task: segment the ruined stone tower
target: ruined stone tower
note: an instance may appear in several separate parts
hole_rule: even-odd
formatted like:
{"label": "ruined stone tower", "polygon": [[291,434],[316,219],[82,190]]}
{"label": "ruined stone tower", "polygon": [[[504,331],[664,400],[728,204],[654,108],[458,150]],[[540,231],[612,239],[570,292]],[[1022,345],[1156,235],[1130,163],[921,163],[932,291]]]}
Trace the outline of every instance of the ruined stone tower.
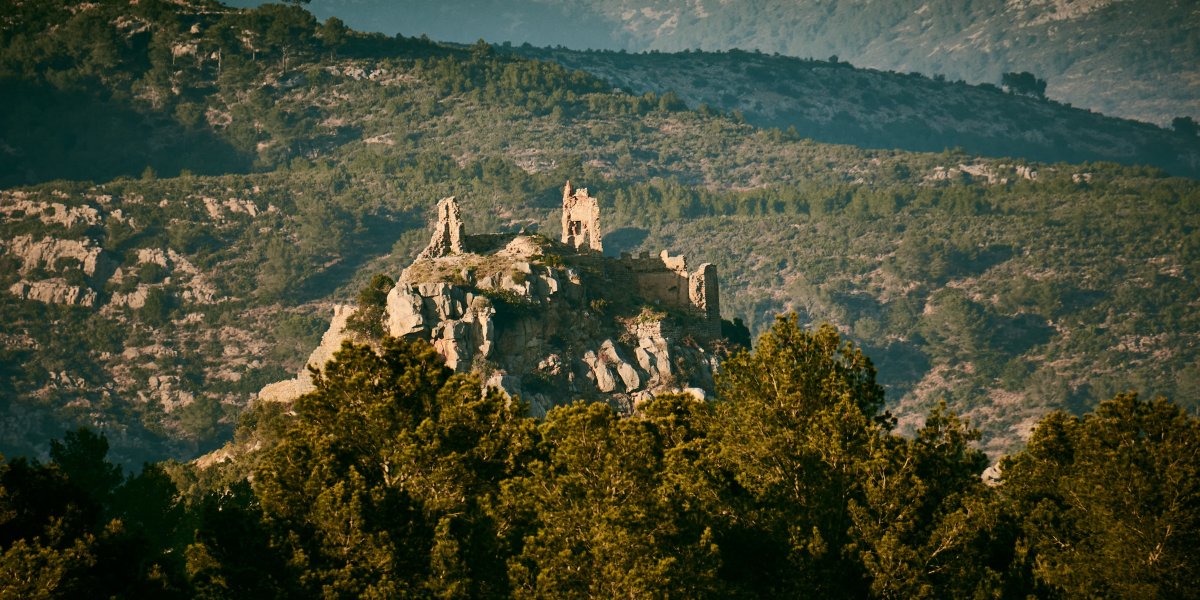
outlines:
{"label": "ruined stone tower", "polygon": [[636,256],[623,252],[618,264],[628,270],[630,275],[629,285],[636,290],[639,296],[655,305],[687,310],[698,318],[690,324],[690,329],[687,333],[701,339],[713,339],[721,337],[721,326],[718,277],[716,266],[710,263],[701,264],[696,270],[690,272],[684,255],[672,256],[665,250],[656,256],[646,251]]}
{"label": "ruined stone tower", "polygon": [[564,187],[563,198],[562,229],[562,242],[577,249],[583,247],[586,242],[589,248],[596,251],[602,251],[602,238],[599,225],[599,207],[597,199],[589,196],[586,188],[573,190],[569,179]]}
{"label": "ruined stone tower", "polygon": [[432,239],[426,249],[417,258],[436,258],[463,252],[464,226],[455,197],[452,196],[439,201],[437,207],[437,221]]}

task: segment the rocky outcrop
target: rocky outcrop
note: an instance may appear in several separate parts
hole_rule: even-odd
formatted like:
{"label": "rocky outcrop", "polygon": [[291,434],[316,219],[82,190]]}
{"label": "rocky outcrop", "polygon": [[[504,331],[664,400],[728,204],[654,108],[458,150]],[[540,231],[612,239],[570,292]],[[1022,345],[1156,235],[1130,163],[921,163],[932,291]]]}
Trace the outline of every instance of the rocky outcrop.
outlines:
{"label": "rocky outcrop", "polygon": [[69,206],[58,202],[45,202],[29,198],[29,193],[22,191],[17,190],[0,192],[0,213],[9,219],[21,215],[27,217],[36,216],[43,224],[58,224],[69,229],[77,225],[95,225],[101,222],[100,212],[94,207],[86,205]]}
{"label": "rocky outcrop", "polygon": [[181,389],[178,376],[168,375],[153,375],[148,378],[145,389],[137,391],[139,399],[144,402],[156,402],[165,412],[169,413],[182,406],[186,406],[195,400],[195,393]]}
{"label": "rocky outcrop", "polygon": [[164,268],[168,268],[170,266],[167,253],[163,250],[158,248],[139,248],[137,251],[137,264],[156,264]]}
{"label": "rocky outcrop", "polygon": [[137,288],[127,293],[115,292],[111,295],[109,302],[109,306],[119,307],[124,306],[133,309],[140,309],[145,305],[151,286],[144,284],[139,284]]}
{"label": "rocky outcrop", "polygon": [[[647,306],[657,300],[643,297],[628,282],[638,276],[631,261],[577,253],[575,249],[537,236],[514,234],[505,236],[473,236],[467,239],[471,252],[434,258],[418,258],[401,276],[387,298],[385,329],[392,336],[428,340],[454,370],[482,372],[487,383],[527,402],[533,415],[542,415],[556,404],[582,398],[604,401],[627,413],[639,402],[659,393],[691,390],[699,396],[712,387],[712,375],[719,358],[707,336],[704,311],[679,310],[673,315]],[[699,269],[699,288],[715,295],[715,288],[703,282],[706,275],[715,286],[715,269]],[[673,299],[687,308],[689,289]]]}
{"label": "rocky outcrop", "polygon": [[224,201],[209,197],[200,197],[206,211],[212,220],[217,221],[223,220],[227,214],[231,215],[240,213],[245,214],[251,217],[255,217],[259,214],[259,210],[257,206],[253,201],[236,198],[229,198]]}
{"label": "rocky outcrop", "polygon": [[430,340],[452,369],[461,370],[468,368],[475,356],[487,356],[492,350],[495,336],[493,320],[495,310],[490,300],[484,296],[444,282],[413,284],[401,282],[390,291],[387,300],[385,330],[391,335],[397,337],[417,336]]}
{"label": "rocky outcrop", "polygon": [[992,165],[983,163],[971,164],[960,164],[956,167],[947,167],[943,166],[935,167],[932,172],[924,177],[925,181],[952,181],[969,180],[985,182],[991,185],[1005,185],[1017,180],[1038,180],[1038,171],[1027,165],[1012,165],[1004,164]]}
{"label": "rocky outcrop", "polygon": [[20,298],[37,301],[48,304],[62,304],[91,307],[96,304],[97,296],[96,292],[86,287],[69,285],[64,278],[53,278],[45,280],[30,282],[23,281],[13,284],[9,289],[12,294]]}
{"label": "rocky outcrop", "polygon": [[22,261],[21,274],[27,274],[39,268],[56,269],[62,259],[78,261],[83,272],[89,276],[94,275],[100,265],[102,250],[89,239],[77,240],[66,240],[47,237],[35,241],[31,235],[20,235],[12,239],[8,244],[8,251]]}
{"label": "rocky outcrop", "polygon": [[[600,249],[598,206],[585,190],[573,191],[568,182],[564,195],[564,243],[556,242],[539,235],[509,234],[465,235],[457,203],[451,197],[438,202],[438,218],[430,244],[400,276],[386,297],[383,330],[393,337],[427,340],[454,371],[479,373],[486,385],[526,401],[532,414],[538,417],[559,403],[582,399],[605,401],[624,412],[632,412],[638,403],[662,392],[690,393],[702,399],[713,386],[713,374],[721,358],[719,301],[716,269],[709,263],[690,273],[684,257],[669,255],[609,258],[589,250]],[[346,336],[341,332],[350,309],[341,306],[320,348],[308,360],[320,367]],[[259,397],[283,401],[313,389],[306,371],[295,379],[266,386]]]}

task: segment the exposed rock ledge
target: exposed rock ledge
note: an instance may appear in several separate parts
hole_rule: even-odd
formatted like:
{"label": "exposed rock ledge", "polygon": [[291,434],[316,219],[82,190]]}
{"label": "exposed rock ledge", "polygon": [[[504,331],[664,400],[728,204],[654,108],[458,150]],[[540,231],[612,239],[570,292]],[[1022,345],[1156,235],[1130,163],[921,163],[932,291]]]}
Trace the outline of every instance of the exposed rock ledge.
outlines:
{"label": "exposed rock ledge", "polygon": [[31,282],[21,281],[10,286],[9,291],[18,298],[38,301],[48,304],[62,304],[92,307],[96,304],[97,296],[96,292],[88,288],[70,285],[63,277]]}

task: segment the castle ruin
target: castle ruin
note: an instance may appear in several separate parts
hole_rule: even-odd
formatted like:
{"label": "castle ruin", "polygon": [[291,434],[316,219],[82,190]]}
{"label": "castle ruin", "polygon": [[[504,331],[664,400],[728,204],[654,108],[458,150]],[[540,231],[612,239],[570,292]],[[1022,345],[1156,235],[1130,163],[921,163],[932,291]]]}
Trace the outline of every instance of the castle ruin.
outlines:
{"label": "castle ruin", "polygon": [[[460,208],[453,196],[439,201],[431,241],[400,275],[386,297],[382,328],[391,337],[427,340],[449,368],[461,372],[478,369],[488,374],[485,384],[528,401],[532,415],[540,416],[566,398],[604,400],[628,415],[637,403],[661,393],[688,393],[701,398],[714,387],[713,375],[723,355],[717,267],[706,263],[691,271],[684,256],[623,253],[618,259],[603,255],[598,202],[583,189],[574,190],[568,181],[564,189],[562,242],[523,232],[466,235]],[[346,328],[353,307],[339,307],[320,348],[310,359],[319,369],[343,340],[357,335]],[[312,378],[305,369],[294,379],[263,387],[260,397],[288,401],[312,389]]]}
{"label": "castle ruin", "polygon": [[[653,257],[647,252],[634,257],[624,252],[618,262],[618,276],[644,299],[666,308],[685,309],[701,319],[705,326],[700,330],[688,332],[695,336],[711,339],[720,337],[720,318],[719,291],[715,264],[705,263],[692,273],[688,271],[686,260],[684,256],[671,256],[665,249],[659,256]],[[586,243],[591,250],[602,251],[602,237],[599,224],[599,204],[597,199],[589,195],[587,188],[573,189],[569,179],[563,190],[562,242],[578,250]]]}
{"label": "castle ruin", "polygon": [[[603,247],[599,221],[600,208],[597,198],[590,196],[586,188],[574,189],[568,180],[563,191],[562,228],[562,243],[579,253],[578,260],[594,261],[608,274],[614,287],[627,290],[649,303],[663,309],[684,311],[697,318],[694,326],[684,333],[699,339],[715,339],[721,337],[721,326],[718,277],[715,265],[706,262],[690,272],[685,257],[671,255],[665,250],[656,256],[646,251],[635,256],[624,252],[619,259],[609,259],[590,252],[601,252]],[[439,201],[434,232],[429,244],[418,259],[435,259],[463,253],[466,237],[459,207],[454,196]]]}
{"label": "castle ruin", "polygon": [[644,252],[635,256],[623,252],[618,264],[628,272],[629,282],[640,297],[663,308],[682,309],[698,317],[697,327],[685,333],[698,338],[713,339],[721,337],[721,324],[718,280],[716,266],[710,263],[704,263],[690,273],[684,256],[671,256],[665,249],[657,256]]}
{"label": "castle ruin", "polygon": [[460,211],[454,196],[441,199],[438,203],[437,208],[438,216],[434,233],[428,246],[417,258],[421,259],[437,258],[464,252],[463,241],[465,237],[465,230]]}
{"label": "castle ruin", "polygon": [[600,233],[599,218],[599,207],[597,199],[590,196],[586,187],[574,191],[568,179],[563,192],[562,233],[561,242],[579,250],[586,242],[592,250],[602,252],[602,237]]}

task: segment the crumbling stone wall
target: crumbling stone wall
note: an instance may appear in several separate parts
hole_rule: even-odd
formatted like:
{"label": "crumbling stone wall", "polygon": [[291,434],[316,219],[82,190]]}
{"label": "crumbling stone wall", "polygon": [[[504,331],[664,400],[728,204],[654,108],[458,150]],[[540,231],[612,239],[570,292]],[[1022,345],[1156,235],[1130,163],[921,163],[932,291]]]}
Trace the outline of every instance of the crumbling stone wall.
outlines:
{"label": "crumbling stone wall", "polygon": [[655,258],[648,251],[636,256],[623,254],[619,263],[633,273],[631,279],[639,295],[646,300],[665,306],[690,310],[703,319],[702,327],[687,334],[709,338],[720,337],[719,287],[716,266],[710,263],[702,264],[697,270],[689,272],[685,256],[672,256],[665,250]]}
{"label": "crumbling stone wall", "polygon": [[689,275],[689,299],[692,306],[704,316],[703,322],[707,329],[704,333],[705,337],[716,338],[721,337],[721,323],[719,299],[719,287],[716,266],[710,263],[704,263],[695,271]]}
{"label": "crumbling stone wall", "polygon": [[452,196],[439,201],[437,207],[437,220],[434,233],[429,245],[418,257],[423,259],[444,257],[453,254],[459,254],[464,251],[463,242],[465,237],[463,220],[455,198]]}
{"label": "crumbling stone wall", "polygon": [[563,197],[562,230],[561,242],[578,249],[587,244],[589,248],[598,252],[602,251],[602,237],[599,224],[599,207],[597,199],[590,197],[585,187],[574,191],[568,179],[564,188]]}

